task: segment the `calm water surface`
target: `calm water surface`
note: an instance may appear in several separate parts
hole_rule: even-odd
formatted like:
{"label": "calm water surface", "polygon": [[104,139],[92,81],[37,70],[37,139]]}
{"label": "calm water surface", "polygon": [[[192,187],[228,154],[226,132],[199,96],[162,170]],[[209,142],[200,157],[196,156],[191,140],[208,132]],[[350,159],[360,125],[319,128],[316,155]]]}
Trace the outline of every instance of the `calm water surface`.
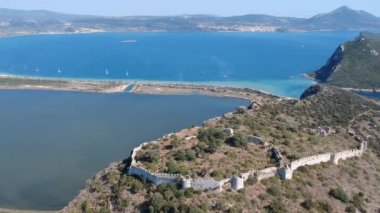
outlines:
{"label": "calm water surface", "polygon": [[198,82],[241,85],[252,88],[265,90],[280,95],[297,97],[313,82],[301,78],[301,74],[316,70],[323,65],[334,51],[338,45],[357,36],[359,32],[321,32],[299,33],[213,33],[108,33],[65,35],[46,35],[4,38],[0,39],[0,71],[21,75],[77,78],[112,79],[130,79],[190,82]]}
{"label": "calm water surface", "polygon": [[192,124],[199,125],[204,120],[232,110],[238,105],[248,105],[246,101],[236,99],[218,98],[199,96],[160,96],[121,94],[114,94],[108,95],[65,92],[41,91],[0,91],[0,207],[7,207],[33,209],[60,209],[84,187],[85,181],[98,171],[104,168],[111,162],[128,157],[132,148],[143,142],[155,139],[167,133],[191,126]]}

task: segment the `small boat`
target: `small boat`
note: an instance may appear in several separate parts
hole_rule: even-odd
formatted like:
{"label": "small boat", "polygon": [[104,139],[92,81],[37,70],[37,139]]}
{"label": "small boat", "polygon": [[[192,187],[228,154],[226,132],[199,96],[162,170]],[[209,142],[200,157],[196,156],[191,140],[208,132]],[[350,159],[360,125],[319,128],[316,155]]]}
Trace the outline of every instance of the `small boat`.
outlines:
{"label": "small boat", "polygon": [[34,70],[37,72],[39,72],[39,69],[37,68]]}
{"label": "small boat", "polygon": [[124,40],[119,42],[123,43],[135,43],[138,41],[136,40]]}
{"label": "small boat", "polygon": [[226,74],[221,77],[226,78],[228,77],[228,76]]}
{"label": "small boat", "polygon": [[61,73],[61,69],[59,67],[57,72],[60,73]]}
{"label": "small boat", "polygon": [[126,72],[126,76],[129,76],[129,72],[127,70]]}
{"label": "small boat", "polygon": [[107,76],[108,75],[109,75],[108,67],[105,72]]}

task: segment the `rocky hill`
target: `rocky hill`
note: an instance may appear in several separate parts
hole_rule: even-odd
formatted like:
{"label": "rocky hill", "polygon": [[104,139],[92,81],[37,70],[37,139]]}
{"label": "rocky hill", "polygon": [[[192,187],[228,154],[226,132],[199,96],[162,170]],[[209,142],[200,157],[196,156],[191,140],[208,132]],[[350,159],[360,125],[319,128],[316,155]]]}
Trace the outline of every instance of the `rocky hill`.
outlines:
{"label": "rocky hill", "polygon": [[365,11],[353,10],[347,6],[343,6],[329,13],[319,14],[307,20],[305,24],[305,28],[314,29],[334,29],[337,25],[340,29],[351,30],[366,28],[370,28],[374,29],[378,27],[379,18]]}
{"label": "rocky hill", "polygon": [[0,35],[15,35],[45,33],[70,33],[102,31],[113,32],[170,31],[174,32],[183,31],[253,31],[257,32],[290,31],[336,30],[369,30],[380,29],[380,18],[374,16],[363,11],[354,10],[344,6],[329,13],[320,14],[310,18],[280,17],[265,15],[249,14],[249,15],[226,17],[203,15],[161,16],[138,16],[116,17],[95,16],[64,14],[41,10],[27,11],[22,10],[0,9]]}
{"label": "rocky hill", "polygon": [[332,85],[341,87],[363,89],[380,89],[380,34],[375,34],[367,32],[362,32],[357,38],[352,41],[347,42],[338,47],[337,49],[324,66],[315,73],[315,77],[318,81]]}
{"label": "rocky hill", "polygon": [[[356,148],[361,140],[369,141],[368,148],[361,157],[352,158],[335,165],[329,162],[311,166],[302,166],[294,172],[292,180],[282,180],[277,176],[263,179],[249,178],[244,182],[244,188],[236,191],[227,187],[222,192],[200,191],[189,188],[183,190],[181,183],[169,185],[165,184],[157,185],[128,174],[131,158],[111,165],[88,182],[87,187],[61,212],[264,212],[354,212],[358,209],[362,212],[376,212],[380,210],[380,189],[378,183],[380,179],[380,132],[378,127],[380,123],[380,106],[372,101],[342,90],[321,86],[313,86],[304,93],[301,100],[286,100],[273,98],[260,107],[240,108],[234,112],[208,121],[197,131],[190,129],[162,138],[155,144],[143,147],[136,156],[140,164],[150,169],[165,172],[169,170],[193,177],[210,177],[222,179],[226,177],[256,166],[282,164],[315,154]],[[248,144],[243,138],[248,135],[258,135],[265,142],[260,145]],[[223,133],[226,126],[234,130],[234,137],[229,136]],[[267,149],[268,144],[280,151],[275,153]],[[282,159],[278,163],[278,155]],[[163,164],[159,168],[155,166]]]}

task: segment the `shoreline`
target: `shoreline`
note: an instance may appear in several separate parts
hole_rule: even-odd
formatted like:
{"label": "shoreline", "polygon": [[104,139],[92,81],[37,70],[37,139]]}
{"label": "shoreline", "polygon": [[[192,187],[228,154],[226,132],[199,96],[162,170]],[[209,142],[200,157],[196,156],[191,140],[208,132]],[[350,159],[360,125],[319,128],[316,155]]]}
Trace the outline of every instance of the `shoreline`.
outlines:
{"label": "shoreline", "polygon": [[0,213],[55,213],[59,212],[59,210],[55,211],[47,211],[31,210],[25,210],[15,209],[1,208],[0,206]]}
{"label": "shoreline", "polygon": [[25,31],[6,33],[0,32],[0,39],[5,38],[25,36],[53,35],[71,35],[84,34],[107,33],[177,33],[181,32],[192,33],[246,33],[302,33],[325,32],[348,32],[371,31],[377,31],[377,29],[373,29],[343,30],[324,29],[314,30],[289,30],[284,32],[275,30],[258,30],[254,31],[250,30],[213,30],[209,31],[209,29],[198,30],[192,31],[179,31],[157,30],[145,30],[135,31],[131,30],[119,31],[112,31],[104,29],[94,29],[86,28],[82,31],[70,32],[55,31],[49,32],[29,32]]}
{"label": "shoreline", "polygon": [[40,90],[63,91],[92,92],[95,93],[122,93],[133,83],[128,81],[109,81],[95,80],[73,79],[65,79],[37,77],[21,76],[12,75],[6,74],[0,74],[0,90]]}
{"label": "shoreline", "polygon": [[131,93],[136,94],[159,95],[202,95],[218,97],[240,98],[248,100],[251,98],[249,94],[254,93],[259,93],[274,97],[286,99],[298,99],[296,98],[282,95],[278,95],[261,89],[257,89],[249,86],[249,82],[188,82],[166,81],[131,79],[94,79],[72,78],[64,78],[29,76],[14,75],[0,72],[0,90],[41,90],[64,91],[88,92],[109,94],[114,93]]}

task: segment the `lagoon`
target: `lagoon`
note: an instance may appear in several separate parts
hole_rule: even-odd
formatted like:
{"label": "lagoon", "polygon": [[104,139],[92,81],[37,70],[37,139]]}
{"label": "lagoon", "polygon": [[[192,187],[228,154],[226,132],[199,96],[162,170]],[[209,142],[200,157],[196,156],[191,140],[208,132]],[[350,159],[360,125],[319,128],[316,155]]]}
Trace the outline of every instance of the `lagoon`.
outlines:
{"label": "lagoon", "polygon": [[195,95],[187,96],[168,96],[121,94],[98,94],[50,91],[11,91],[0,91],[0,207],[24,209],[45,210],[57,210],[63,207],[78,194],[79,190],[85,187],[85,181],[112,162],[121,160],[129,156],[131,150],[143,142],[153,140],[170,132],[174,132],[192,125],[199,125],[205,120],[233,110],[236,106],[249,104],[245,100],[199,96]]}

